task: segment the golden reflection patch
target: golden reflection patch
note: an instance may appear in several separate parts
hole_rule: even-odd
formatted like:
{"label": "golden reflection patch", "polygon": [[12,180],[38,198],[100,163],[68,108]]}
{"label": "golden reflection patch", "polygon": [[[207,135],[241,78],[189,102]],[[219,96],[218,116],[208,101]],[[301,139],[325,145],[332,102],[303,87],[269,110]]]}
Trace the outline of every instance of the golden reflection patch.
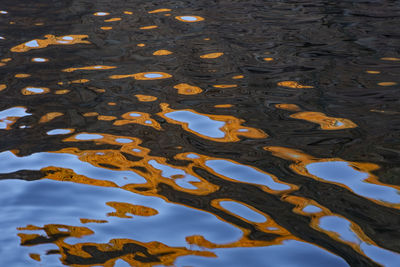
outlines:
{"label": "golden reflection patch", "polygon": [[283,82],[278,82],[277,85],[279,86],[293,88],[315,88],[312,86],[302,85],[295,81],[281,81]]}
{"label": "golden reflection patch", "polygon": [[59,112],[50,112],[44,115],[40,118],[39,123],[46,123],[56,118],[64,115],[63,113]]}
{"label": "golden reflection patch", "polygon": [[158,26],[156,25],[151,25],[149,26],[145,26],[139,28],[142,30],[146,30],[158,28]]}
{"label": "golden reflection patch", "polygon": [[[175,110],[170,108],[168,104],[164,103],[159,104],[163,111],[157,114],[165,119],[170,123],[181,125],[183,129],[196,135],[203,138],[219,142],[235,142],[240,141],[239,135],[248,138],[255,138],[260,139],[269,137],[266,133],[259,129],[243,126],[244,121],[233,116],[204,114],[189,109],[181,110]],[[191,121],[192,119],[201,120],[203,125],[208,125],[208,127],[200,128],[193,126]]]}
{"label": "golden reflection patch", "polygon": [[[294,162],[289,167],[297,174],[317,180],[321,182],[331,183],[347,189],[359,195],[367,198],[379,204],[399,209],[400,207],[400,198],[398,194],[400,187],[395,185],[382,183],[372,172],[380,168],[378,165],[366,162],[354,162],[348,161],[338,158],[318,158],[295,149],[284,147],[268,146],[263,148],[274,156]],[[333,170],[339,174],[333,175]]]}
{"label": "golden reflection patch", "polygon": [[121,116],[123,119],[115,121],[113,125],[120,126],[128,124],[140,124],[146,126],[152,127],[158,130],[161,130],[161,127],[159,123],[153,119],[152,119],[150,114],[142,112],[133,111],[125,113]]}
{"label": "golden reflection patch", "polygon": [[222,56],[225,53],[218,52],[216,53],[212,53],[201,55],[200,58],[207,59],[214,59]]}
{"label": "golden reflection patch", "polygon": [[112,22],[119,21],[122,19],[120,18],[112,18],[110,19],[104,20],[104,22]]}
{"label": "golden reflection patch", "polygon": [[171,9],[165,8],[161,9],[158,9],[147,12],[151,14],[156,13],[167,12],[171,11]]}
{"label": "golden reflection patch", "polygon": [[41,87],[26,87],[20,92],[24,95],[31,95],[44,94],[50,92],[50,90],[49,88]]}
{"label": "golden reflection patch", "polygon": [[176,16],[175,18],[180,21],[185,22],[191,23],[195,22],[199,22],[204,20],[204,18],[199,16],[185,15],[187,16]]}
{"label": "golden reflection patch", "polygon": [[26,52],[33,49],[39,49],[44,48],[50,45],[62,45],[85,44],[90,44],[90,42],[84,39],[88,38],[88,35],[69,35],[57,37],[53,35],[45,35],[45,39],[35,39],[19,45],[15,46],[10,49],[10,51],[15,52]]}
{"label": "golden reflection patch", "polygon": [[234,88],[238,86],[235,84],[219,84],[217,85],[213,85],[214,88]]}
{"label": "golden reflection patch", "polygon": [[275,106],[276,108],[290,111],[300,111],[301,109],[300,107],[294,104],[286,104],[282,103],[284,104],[276,104]]}
{"label": "golden reflection patch", "polygon": [[113,75],[109,77],[112,79],[116,79],[133,78],[137,80],[155,80],[171,78],[173,76],[169,74],[162,72],[145,72],[141,73],[132,74],[120,75]]}
{"label": "golden reflection patch", "polygon": [[73,72],[79,70],[102,70],[115,69],[116,67],[117,66],[112,66],[98,65],[94,65],[92,66],[87,66],[83,67],[71,68],[64,69],[61,71],[66,72]]}
{"label": "golden reflection patch", "polygon": [[380,86],[393,86],[398,84],[395,82],[381,82],[377,84]]}
{"label": "golden reflection patch", "polygon": [[180,83],[182,84],[175,85],[174,88],[178,90],[178,94],[187,95],[193,95],[201,93],[203,90],[199,87],[190,85],[185,83]]}
{"label": "golden reflection patch", "polygon": [[231,104],[217,104],[219,105],[214,105],[215,108],[229,108],[234,106]]}
{"label": "golden reflection patch", "polygon": [[320,112],[308,112],[304,111],[306,112],[299,112],[291,115],[289,116],[296,119],[300,119],[319,124],[322,130],[339,130],[344,129],[353,128],[357,127],[357,125],[351,121],[347,119],[341,118],[330,117]]}
{"label": "golden reflection patch", "polygon": [[132,216],[126,214],[131,214],[137,216],[153,216],[158,214],[158,211],[152,208],[138,205],[134,205],[129,203],[113,202],[111,201],[106,203],[109,206],[115,209],[115,212],[111,212],[106,215],[109,216],[113,216],[121,218],[132,218]]}
{"label": "golden reflection patch", "polygon": [[160,56],[168,55],[172,54],[172,52],[168,50],[158,50],[154,52],[153,51],[153,55]]}
{"label": "golden reflection patch", "polygon": [[[30,226],[17,228],[17,230],[24,231],[40,231],[45,233],[43,235],[34,233],[35,234],[18,233],[20,240],[22,246],[32,246],[32,244],[51,244],[55,245],[57,249],[51,251],[61,255],[60,260],[64,265],[75,266],[83,266],[81,263],[90,262],[84,266],[100,266],[109,267],[114,266],[117,260],[124,262],[130,266],[142,266],[147,267],[156,266],[173,266],[178,257],[189,256],[216,257],[216,255],[212,252],[201,250],[193,250],[182,247],[171,247],[156,241],[144,243],[130,239],[113,239],[109,240],[104,243],[84,242],[71,244],[65,241],[68,238],[79,238],[95,234],[95,232],[87,227],[56,224],[48,224],[43,227]],[[102,259],[101,264],[98,263],[98,259]],[[34,255],[35,260],[40,259]]]}
{"label": "golden reflection patch", "polygon": [[157,100],[157,97],[149,95],[144,95],[138,94],[134,96],[141,102],[152,102]]}
{"label": "golden reflection patch", "polygon": [[16,73],[14,77],[17,78],[26,78],[31,76],[31,74],[21,73],[17,74]]}

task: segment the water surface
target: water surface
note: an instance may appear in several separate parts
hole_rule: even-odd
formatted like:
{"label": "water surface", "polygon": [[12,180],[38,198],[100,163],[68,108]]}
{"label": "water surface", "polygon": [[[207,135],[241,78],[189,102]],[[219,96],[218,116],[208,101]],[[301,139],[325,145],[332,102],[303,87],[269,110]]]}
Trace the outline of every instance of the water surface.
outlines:
{"label": "water surface", "polygon": [[1,266],[296,266],[398,266],[400,261],[400,180],[400,111],[399,107],[400,73],[400,6],[398,1],[175,1],[132,1],[40,0],[32,1],[0,1],[0,256]]}

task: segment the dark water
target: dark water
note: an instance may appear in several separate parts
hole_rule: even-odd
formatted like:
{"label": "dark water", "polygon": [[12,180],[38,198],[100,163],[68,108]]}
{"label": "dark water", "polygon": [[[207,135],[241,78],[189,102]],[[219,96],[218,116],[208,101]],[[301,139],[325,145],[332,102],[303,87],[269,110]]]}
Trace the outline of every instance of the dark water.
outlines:
{"label": "dark water", "polygon": [[400,1],[188,1],[66,0],[4,1],[0,3],[0,78],[0,257],[0,266],[377,266],[400,266],[400,260],[400,136],[399,79],[400,69]]}

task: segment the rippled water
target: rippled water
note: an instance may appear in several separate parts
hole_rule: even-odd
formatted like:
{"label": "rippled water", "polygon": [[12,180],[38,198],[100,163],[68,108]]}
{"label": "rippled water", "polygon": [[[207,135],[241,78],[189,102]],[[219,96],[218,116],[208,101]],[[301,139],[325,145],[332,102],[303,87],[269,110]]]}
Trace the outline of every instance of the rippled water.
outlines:
{"label": "rippled water", "polygon": [[0,2],[0,212],[0,266],[349,266],[399,266],[400,260],[400,122],[399,118],[400,62],[400,1],[237,1],[233,0],[207,1],[40,0],[30,1],[15,0]]}

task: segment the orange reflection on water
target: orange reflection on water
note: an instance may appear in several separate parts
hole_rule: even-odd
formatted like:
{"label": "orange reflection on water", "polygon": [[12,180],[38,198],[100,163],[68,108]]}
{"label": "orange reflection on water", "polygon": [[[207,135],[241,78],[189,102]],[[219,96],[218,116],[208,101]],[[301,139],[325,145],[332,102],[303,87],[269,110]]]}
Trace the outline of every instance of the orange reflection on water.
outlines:
{"label": "orange reflection on water", "polygon": [[27,108],[22,106],[15,106],[17,107],[13,107],[6,110],[0,111],[0,129],[6,130],[10,130],[12,125],[16,122],[19,118],[31,115],[33,114],[26,112]]}
{"label": "orange reflection on water", "polygon": [[112,239],[105,243],[95,243],[93,242],[70,244],[64,240],[71,237],[78,238],[95,234],[92,230],[86,227],[73,226],[57,224],[48,224],[43,227],[31,226],[17,228],[17,230],[24,231],[32,231],[43,230],[46,235],[18,233],[19,238],[20,236],[22,246],[32,246],[38,244],[52,244],[56,245],[58,249],[53,251],[61,255],[60,259],[63,264],[71,266],[94,266],[113,267],[117,260],[121,260],[132,266],[141,266],[145,267],[156,266],[172,266],[178,257],[193,255],[207,257],[216,257],[214,253],[207,251],[190,250],[183,247],[170,247],[162,243],[155,241],[146,243],[128,239]]}
{"label": "orange reflection on water", "polygon": [[104,70],[113,69],[117,67],[115,66],[109,66],[99,65],[95,65],[93,66],[87,66],[83,67],[71,68],[64,69],[61,71],[66,72],[73,72],[79,70]]}
{"label": "orange reflection on water", "polygon": [[275,106],[276,108],[290,111],[300,111],[301,109],[300,107],[294,104],[276,104]]}
{"label": "orange reflection on water", "polygon": [[332,212],[328,209],[319,205],[315,202],[299,196],[284,196],[282,199],[295,205],[294,212],[306,216],[310,218],[310,227],[327,235],[334,240],[346,244],[358,253],[373,261],[380,266],[392,266],[392,263],[398,261],[398,254],[394,252],[381,247],[372,240],[362,229],[359,225],[343,216]]}
{"label": "orange reflection on water", "polygon": [[[189,244],[198,246],[204,248],[212,249],[223,248],[258,247],[264,247],[276,245],[280,245],[285,240],[300,240],[293,236],[288,235],[286,236],[279,236],[269,241],[263,241],[255,240],[249,237],[250,231],[245,228],[241,229],[244,233],[240,240],[231,243],[225,244],[217,244],[206,239],[200,235],[196,235],[187,237],[186,240]],[[235,227],[242,228],[237,226]]]}
{"label": "orange reflection on water", "polygon": [[234,106],[231,104],[217,104],[219,105],[214,105],[215,108],[229,108]]}
{"label": "orange reflection on water", "polygon": [[54,93],[58,95],[66,94],[70,92],[70,90],[66,89],[62,89],[60,90],[56,90]]}
{"label": "orange reflection on water", "polygon": [[[332,213],[330,210],[325,207],[320,205],[316,202],[312,200],[297,196],[287,195],[282,197],[282,200],[286,201],[295,205],[293,211],[301,215],[309,217],[311,219],[310,224],[311,227],[330,236],[333,239],[348,245],[362,255],[367,256],[362,250],[359,243],[351,242],[353,241],[345,240],[340,237],[339,233],[332,231],[328,231],[320,227],[320,222],[324,217],[329,216],[333,217],[333,216],[342,218],[347,221],[349,221],[351,226],[348,230],[353,232],[361,240],[372,245],[377,246],[376,243],[365,234],[359,225],[337,214]],[[311,206],[314,207],[315,211],[306,212],[306,208]]]}
{"label": "orange reflection on water", "polygon": [[50,92],[50,90],[49,88],[41,87],[26,87],[20,91],[24,95],[29,95],[44,94]]}
{"label": "orange reflection on water", "polygon": [[39,49],[44,48],[50,45],[63,45],[84,44],[90,44],[90,42],[85,40],[82,40],[88,38],[88,35],[70,35],[57,37],[53,35],[45,35],[45,39],[35,39],[19,45],[15,46],[10,49],[13,52],[26,52],[33,49]]}
{"label": "orange reflection on water", "polygon": [[219,84],[217,85],[213,85],[214,88],[234,88],[238,86],[235,84]]}
{"label": "orange reflection on water", "polygon": [[88,117],[97,116],[100,114],[96,112],[86,112],[88,113],[84,113],[83,116]]}
{"label": "orange reflection on water", "polygon": [[[49,224],[42,227],[32,225],[28,225],[25,227],[18,227],[17,230],[22,231],[36,231],[41,230],[45,231],[49,235],[60,235],[60,239],[67,237],[74,237],[79,238],[84,236],[93,234],[93,231],[86,227],[71,226],[67,225],[57,224]],[[17,235],[21,238],[21,244],[27,243],[31,240],[41,236],[37,234],[23,234],[21,233]]]}
{"label": "orange reflection on water", "polygon": [[160,56],[168,55],[172,54],[172,52],[168,50],[158,50],[154,52],[153,51],[153,55]]}
{"label": "orange reflection on water", "polygon": [[[239,228],[243,233],[242,237],[238,240],[230,243],[224,244],[217,244],[208,240],[202,236],[198,235],[190,236],[186,237],[186,241],[190,244],[199,246],[203,248],[213,249],[220,248],[229,248],[252,247],[261,247],[277,245],[282,244],[282,241],[287,240],[300,240],[284,228],[277,224],[271,217],[264,213],[250,206],[231,199],[215,199],[210,203],[213,207],[224,211],[233,216],[247,223],[251,224],[258,230],[262,232],[270,234],[271,236],[270,240],[267,241],[255,240],[249,236],[251,233],[249,229],[240,226],[224,219],[218,216],[219,220],[224,221],[232,225],[236,228]],[[221,202],[226,202],[226,201],[238,203],[259,214],[265,218],[265,222],[253,222],[236,214],[231,211],[227,210],[221,206]]]}
{"label": "orange reflection on water", "polygon": [[299,112],[291,115],[289,116],[296,119],[300,119],[319,124],[322,130],[339,130],[344,129],[353,128],[357,127],[357,125],[351,121],[347,119],[341,118],[330,117],[320,112],[308,112],[304,111],[306,112]]}
{"label": "orange reflection on water", "polygon": [[[137,184],[129,184],[122,187],[124,189],[130,191],[147,195],[156,195],[157,184],[161,182],[173,185],[175,181],[170,178],[179,179],[185,175],[174,175],[169,178],[165,177],[163,171],[154,168],[151,161],[155,161],[159,164],[178,170],[182,170],[192,175],[196,175],[193,171],[193,167],[204,167],[211,171],[213,171],[205,166],[205,160],[216,159],[196,154],[199,159],[194,159],[186,153],[177,155],[175,158],[194,161],[185,167],[171,165],[166,163],[166,159],[148,156],[149,150],[138,146],[141,141],[135,140],[134,144],[123,144],[121,151],[132,154],[136,156],[143,156],[145,159],[135,162],[129,161],[117,151],[103,150],[100,155],[95,151],[82,151],[70,148],[69,153],[77,154],[81,160],[88,162],[96,166],[103,166],[103,163],[111,164],[115,167],[119,167],[119,170],[129,170],[130,167],[137,166],[143,166],[147,171],[143,172],[138,169],[134,171],[145,177],[148,182],[145,184],[140,184],[141,191],[136,190]],[[268,233],[275,234],[277,238],[267,241],[254,241],[248,237],[250,230],[238,226],[244,233],[243,237],[239,240],[232,243],[220,245],[207,241],[203,236],[191,236],[186,238],[189,244],[195,244],[204,247],[211,248],[246,247],[263,246],[276,244],[280,244],[282,240],[289,239],[296,239],[287,231],[278,225],[266,214],[256,211],[267,219],[260,222],[255,222],[247,221],[261,231]],[[106,203],[110,206],[114,207],[117,211],[108,215],[117,215],[121,217],[127,217],[126,213],[150,215],[155,215],[156,211],[138,208],[126,203]],[[198,190],[193,190],[174,186],[175,189],[193,194],[210,194],[219,188],[204,181],[191,183],[197,186]],[[218,209],[220,201],[227,201],[227,199],[218,199],[211,204]],[[113,186],[113,184],[104,184],[106,182],[97,180],[95,185],[106,186]],[[75,182],[89,184],[89,180],[82,180],[82,175],[80,179],[75,179]],[[111,139],[116,137],[109,136],[103,139],[108,139],[107,143],[112,143]],[[154,188],[155,191],[149,190],[142,192],[145,187]],[[63,174],[58,177],[68,177],[72,175]],[[222,176],[215,172],[218,177],[229,179]],[[236,215],[235,216],[246,221],[246,219]],[[131,153],[139,150],[142,151],[138,153]],[[255,209],[246,205],[250,209]],[[201,186],[203,183],[206,187]],[[268,188],[267,191],[272,192]],[[68,151],[64,150],[65,154]],[[103,184],[97,184],[103,182]]]}
{"label": "orange reflection on water", "polygon": [[134,96],[141,102],[152,102],[157,100],[157,97],[149,95],[145,95],[137,94]]}
{"label": "orange reflection on water", "polygon": [[87,79],[78,79],[80,80],[75,80],[68,82],[63,83],[65,82],[59,82],[56,84],[61,85],[75,83],[86,83],[91,81]]}
{"label": "orange reflection on water", "polygon": [[162,72],[145,72],[141,73],[132,74],[120,75],[113,75],[108,78],[114,79],[118,79],[133,78],[137,80],[154,80],[170,78],[173,76],[169,74]]}
{"label": "orange reflection on water", "polygon": [[88,87],[88,89],[92,90],[98,93],[103,93],[107,90],[103,89],[97,88],[92,87]]}
{"label": "orange reflection on water", "polygon": [[31,253],[29,254],[30,258],[31,258],[36,261],[39,261],[40,263],[41,259],[39,254]]}
{"label": "orange reflection on water", "polygon": [[183,16],[176,16],[175,18],[180,21],[185,22],[191,23],[203,21],[204,19],[205,18],[198,16],[187,15]]}
{"label": "orange reflection on water", "polygon": [[[305,216],[309,216],[316,217],[314,216],[329,214],[330,212],[329,210],[315,201],[314,200],[292,195],[284,195],[283,197],[282,195],[282,200],[286,201],[295,205],[293,209],[294,212],[301,215]],[[312,206],[314,207],[314,211],[312,212],[308,212],[304,209],[308,206]]]}
{"label": "orange reflection on water", "polygon": [[[80,150],[74,147],[62,149],[53,153],[66,153],[78,156],[80,161],[87,162],[96,167],[122,171],[129,171],[137,174],[145,179],[146,183],[129,183],[120,187],[125,190],[140,194],[157,196],[157,187],[160,182],[170,185],[173,189],[196,195],[206,195],[216,191],[219,187],[209,182],[195,173],[191,166],[176,166],[169,164],[165,158],[159,157],[149,156],[150,149],[139,146],[141,142],[138,138],[122,136],[117,136],[106,134],[92,134],[83,132],[67,138],[62,141],[67,142],[78,142],[93,141],[97,144],[109,144],[121,146],[119,150]],[[41,171],[47,174],[44,178],[62,181],[68,181],[83,184],[111,187],[119,187],[113,181],[94,179],[81,175],[76,174],[73,170],[64,168],[50,167],[41,169]],[[126,154],[139,158],[136,162],[127,159]]]}
{"label": "orange reflection on water", "polygon": [[383,86],[393,86],[398,84],[395,82],[379,82],[378,85]]}
{"label": "orange reflection on water", "polygon": [[[48,179],[57,181],[68,182],[72,182],[80,184],[84,184],[88,185],[104,187],[118,187],[118,185],[111,181],[90,178],[83,175],[76,174],[74,170],[65,168],[57,167],[45,167],[47,168],[42,168],[41,171],[42,172],[46,174],[43,178],[44,179]],[[67,151],[69,150],[64,150]]]}
{"label": "orange reflection on water", "polygon": [[[398,193],[400,187],[395,185],[382,183],[372,172],[380,168],[378,165],[371,163],[345,161],[345,160],[338,158],[317,158],[298,150],[284,147],[266,146],[264,150],[270,151],[274,156],[295,162],[289,166],[296,173],[303,176],[309,177],[318,181],[335,184],[351,191],[357,194],[367,198],[376,203],[394,208],[400,208],[400,204],[398,202]],[[323,169],[320,170],[320,174],[311,174],[308,167],[317,164],[336,163],[336,171],[341,171],[341,174],[336,177],[331,176],[328,168],[324,164],[325,170],[324,174]],[[353,180],[349,178],[341,178],[341,176],[347,177],[351,175]],[[341,170],[337,168],[347,168]],[[342,174],[346,172],[349,174]]]}
{"label": "orange reflection on water", "polygon": [[400,112],[395,111],[381,110],[371,109],[370,112],[374,112],[386,114],[391,115],[395,114],[399,114]]}
{"label": "orange reflection on water", "polygon": [[[291,165],[291,168],[300,174],[306,176],[311,176],[305,168],[306,165],[313,163],[320,162],[339,161],[348,162],[338,158],[317,158],[307,154],[299,150],[285,147],[267,146],[263,150],[270,151],[274,156],[295,162],[295,165]],[[378,165],[370,163],[349,162],[355,169],[363,171],[368,172],[379,169]]]}
{"label": "orange reflection on water", "polygon": [[400,58],[394,57],[383,57],[385,58],[381,58],[381,60],[390,61],[400,61]]}
{"label": "orange reflection on water", "polygon": [[114,125],[119,126],[129,124],[139,124],[152,127],[158,130],[161,130],[161,127],[159,123],[153,119],[152,119],[150,114],[141,112],[132,111],[126,113],[121,116],[123,118],[122,120],[118,120],[114,122]]}
{"label": "orange reflection on water", "polygon": [[158,26],[156,25],[151,25],[149,26],[145,26],[139,28],[142,30],[146,30],[158,28]]}
{"label": "orange reflection on water", "polygon": [[379,71],[367,70],[366,73],[371,74],[379,74],[382,72]]}
{"label": "orange reflection on water", "polygon": [[59,112],[50,112],[44,115],[40,118],[39,123],[46,123],[56,118],[64,115],[63,113]]}
{"label": "orange reflection on water", "polygon": [[174,88],[178,90],[178,94],[187,95],[193,95],[201,93],[203,90],[199,87],[190,85],[185,83],[180,83],[182,84],[175,85]]}
{"label": "orange reflection on water", "polygon": [[[273,194],[282,194],[282,192],[288,192],[297,190],[299,188],[295,185],[280,181],[277,177],[271,174],[257,168],[239,163],[230,159],[218,158],[199,154],[195,153],[180,153],[175,156],[176,159],[181,160],[191,161],[192,163],[187,166],[192,169],[196,167],[204,169],[216,176],[222,179],[234,182],[252,184],[256,185],[266,192]],[[233,178],[220,173],[215,170],[206,163],[211,161],[222,161],[230,164],[248,172],[249,168],[254,173],[264,178],[256,180],[252,175],[247,175],[243,181],[243,179]]]}
{"label": "orange reflection on water", "polygon": [[151,14],[156,13],[167,12],[171,11],[171,9],[165,8],[161,9],[158,9],[147,12]]}
{"label": "orange reflection on water", "polygon": [[[275,222],[270,216],[265,213],[258,210],[251,206],[241,202],[231,199],[214,199],[211,201],[211,205],[216,208],[224,211],[229,214],[255,226],[259,230],[266,233],[273,233],[273,234],[292,239],[297,239],[287,230]],[[253,218],[247,217],[251,214],[246,214],[241,210],[239,215],[239,210],[229,210],[221,204],[224,202],[229,202],[234,203],[248,209],[252,214],[253,212]],[[279,242],[282,240],[279,238],[272,243],[273,245],[275,242]],[[239,245],[245,238],[242,237],[242,240],[237,244],[242,247],[244,245]],[[241,229],[245,232],[249,230],[246,229]],[[259,216],[256,219],[254,215]],[[237,227],[237,225],[234,226]]]}
{"label": "orange reflection on water", "polygon": [[80,222],[83,224],[92,223],[108,223],[108,221],[106,220],[89,219],[86,218],[80,218]]}
{"label": "orange reflection on water", "polygon": [[222,56],[225,53],[217,52],[216,53],[212,53],[201,55],[200,58],[211,59],[217,58]]}
{"label": "orange reflection on water", "polygon": [[[231,199],[213,199],[211,203],[212,206],[219,209],[224,211],[227,213],[244,221],[251,224],[255,223],[255,219],[256,221],[262,221],[259,223],[263,223],[268,220],[266,216],[261,212],[253,207],[241,202]],[[248,209],[248,211],[236,212],[233,210],[222,206],[220,202],[224,202],[224,203],[228,202],[233,203],[244,208]],[[253,215],[254,218],[258,216],[258,218],[254,219],[248,217],[250,216],[247,215]],[[248,214],[244,214],[247,212]],[[256,216],[254,216],[255,213]]]}
{"label": "orange reflection on water", "polygon": [[40,63],[44,62],[48,62],[49,60],[47,58],[43,58],[35,57],[36,58],[32,58],[31,61],[34,62]]}
{"label": "orange reflection on water", "polygon": [[16,73],[14,77],[17,78],[26,78],[31,76],[31,74],[21,73],[17,74]]}
{"label": "orange reflection on water", "polygon": [[69,83],[73,83],[78,84],[82,83],[86,83],[90,81],[89,79],[77,79],[79,80],[74,80]]}
{"label": "orange reflection on water", "polygon": [[93,14],[96,16],[106,16],[110,14],[111,13],[105,12],[97,12]]}
{"label": "orange reflection on water", "polygon": [[129,203],[113,202],[111,201],[106,203],[109,206],[115,209],[115,212],[111,212],[107,213],[107,216],[112,216],[122,218],[131,218],[133,217],[126,214],[131,214],[137,216],[153,216],[158,214],[158,211],[152,208],[139,205],[134,205]]}
{"label": "orange reflection on water", "polygon": [[106,121],[110,121],[118,119],[116,118],[118,117],[114,116],[100,115],[96,118],[99,120]]}
{"label": "orange reflection on water", "polygon": [[[80,160],[87,162],[95,166],[106,168],[103,164],[111,165],[120,170],[131,170],[134,166],[146,168],[146,172],[134,170],[145,178],[149,183],[139,185],[141,189],[137,190],[138,186],[134,184],[125,185],[121,188],[132,192],[157,196],[157,184],[161,182],[173,185],[175,180],[182,178],[183,174],[177,174],[167,178],[162,170],[156,169],[151,161],[155,161],[159,164],[178,170],[183,170],[192,175],[196,175],[193,171],[193,167],[203,167],[219,177],[230,180],[214,172],[204,164],[206,160],[219,159],[197,154],[195,158],[189,153],[178,154],[175,158],[193,162],[186,166],[174,166],[167,163],[165,158],[148,156],[149,150],[145,148],[139,147],[141,140],[131,137],[132,143],[123,143],[120,151],[116,150],[84,151],[75,148],[65,149],[58,152],[78,155]],[[165,252],[163,249],[170,252],[177,248],[170,248],[158,242],[143,243],[127,239],[112,239],[106,244],[92,243],[76,243],[72,245],[65,242],[64,239],[70,237],[81,237],[94,234],[92,230],[86,227],[79,227],[53,224],[42,227],[30,226],[18,229],[22,231],[33,230],[44,230],[48,237],[35,234],[19,234],[22,245],[38,244],[35,240],[43,240],[47,243],[52,243],[58,246],[57,252],[61,254],[61,261],[75,267],[71,259],[77,259],[77,267],[80,259],[85,260],[102,258],[105,262],[84,265],[88,266],[113,266],[116,260],[124,260],[134,266],[151,266],[139,261],[135,253],[139,253],[143,260],[143,250],[126,253],[121,252],[126,244],[133,244],[142,246],[149,251],[156,248]],[[186,241],[190,244],[212,249],[217,248],[258,247],[281,244],[285,240],[299,240],[295,236],[279,225],[266,214],[246,204],[230,199],[215,199],[211,201],[212,206],[254,226],[258,230],[272,235],[268,241],[255,240],[250,237],[251,231],[245,228],[217,216],[221,220],[226,222],[241,230],[244,234],[239,240],[225,244],[217,244],[209,241],[202,236],[196,235],[186,237]],[[75,174],[73,170],[51,167],[40,170],[47,174],[45,178],[63,181],[67,181],[98,186],[117,187],[113,182],[93,179],[80,175]],[[116,210],[107,215],[123,218],[129,218],[130,214],[138,216],[154,216],[159,212],[151,208],[118,202],[107,202],[106,204]],[[264,218],[260,221],[253,221],[224,207],[220,204],[227,201],[237,203],[246,207]],[[195,190],[182,188],[175,185],[175,189],[194,194],[209,194],[216,191],[218,187],[205,181],[191,183],[199,188]],[[212,252],[196,252],[190,251],[185,248],[180,248],[178,255],[165,253],[165,260],[162,264],[173,264],[177,257],[188,255],[213,256]],[[97,140],[104,143],[117,144],[117,139],[126,137],[101,134],[102,138]],[[130,153],[136,156],[143,156],[143,160],[134,162],[126,159],[120,152]],[[80,219],[82,223],[108,223],[104,220]],[[74,137],[65,139],[64,141],[82,141]],[[142,192],[145,187],[154,189]],[[142,150],[137,154],[133,149]],[[207,185],[202,190],[200,184]],[[151,264],[161,264],[152,260]],[[274,192],[267,188],[267,192]],[[55,235],[59,238],[51,238]],[[104,253],[104,257],[100,257],[102,253]]]}
{"label": "orange reflection on water", "polygon": [[[175,110],[169,107],[168,103],[161,103],[160,106],[162,110],[158,115],[166,119],[170,123],[181,125],[181,127],[185,130],[203,138],[219,142],[236,142],[240,140],[239,136],[250,138],[255,138],[260,139],[269,137],[266,133],[259,129],[244,126],[240,125],[246,121],[236,118],[237,117],[226,115],[219,115],[203,114],[190,109],[180,110]],[[195,130],[190,126],[191,122],[190,121],[180,121],[168,117],[175,112],[179,112],[180,113],[184,112],[189,115],[195,116],[199,119],[201,117],[209,122],[209,126],[218,129],[213,129],[213,131],[219,131],[218,135],[224,135],[220,137],[213,137],[209,135],[202,134]],[[222,124],[220,123],[224,123],[222,127],[217,127]]]}
{"label": "orange reflection on water", "polygon": [[[62,140],[65,142],[75,142],[90,141],[94,141],[98,143],[104,143],[116,145],[125,145],[122,143],[118,142],[118,139],[122,138],[127,139],[131,142],[128,143],[131,144],[131,143],[136,144],[140,143],[140,140],[136,138],[130,137],[121,136],[117,136],[109,134],[101,133],[95,133],[81,132]],[[77,155],[75,148],[69,148],[68,147],[67,152],[60,152],[63,153],[69,153]]]}
{"label": "orange reflection on water", "polygon": [[122,19],[120,18],[112,18],[110,19],[104,20],[104,22],[112,22],[119,21]]}
{"label": "orange reflection on water", "polygon": [[278,82],[277,85],[279,86],[293,88],[313,88],[313,86],[310,86],[302,85],[295,81],[281,81],[283,82]]}

